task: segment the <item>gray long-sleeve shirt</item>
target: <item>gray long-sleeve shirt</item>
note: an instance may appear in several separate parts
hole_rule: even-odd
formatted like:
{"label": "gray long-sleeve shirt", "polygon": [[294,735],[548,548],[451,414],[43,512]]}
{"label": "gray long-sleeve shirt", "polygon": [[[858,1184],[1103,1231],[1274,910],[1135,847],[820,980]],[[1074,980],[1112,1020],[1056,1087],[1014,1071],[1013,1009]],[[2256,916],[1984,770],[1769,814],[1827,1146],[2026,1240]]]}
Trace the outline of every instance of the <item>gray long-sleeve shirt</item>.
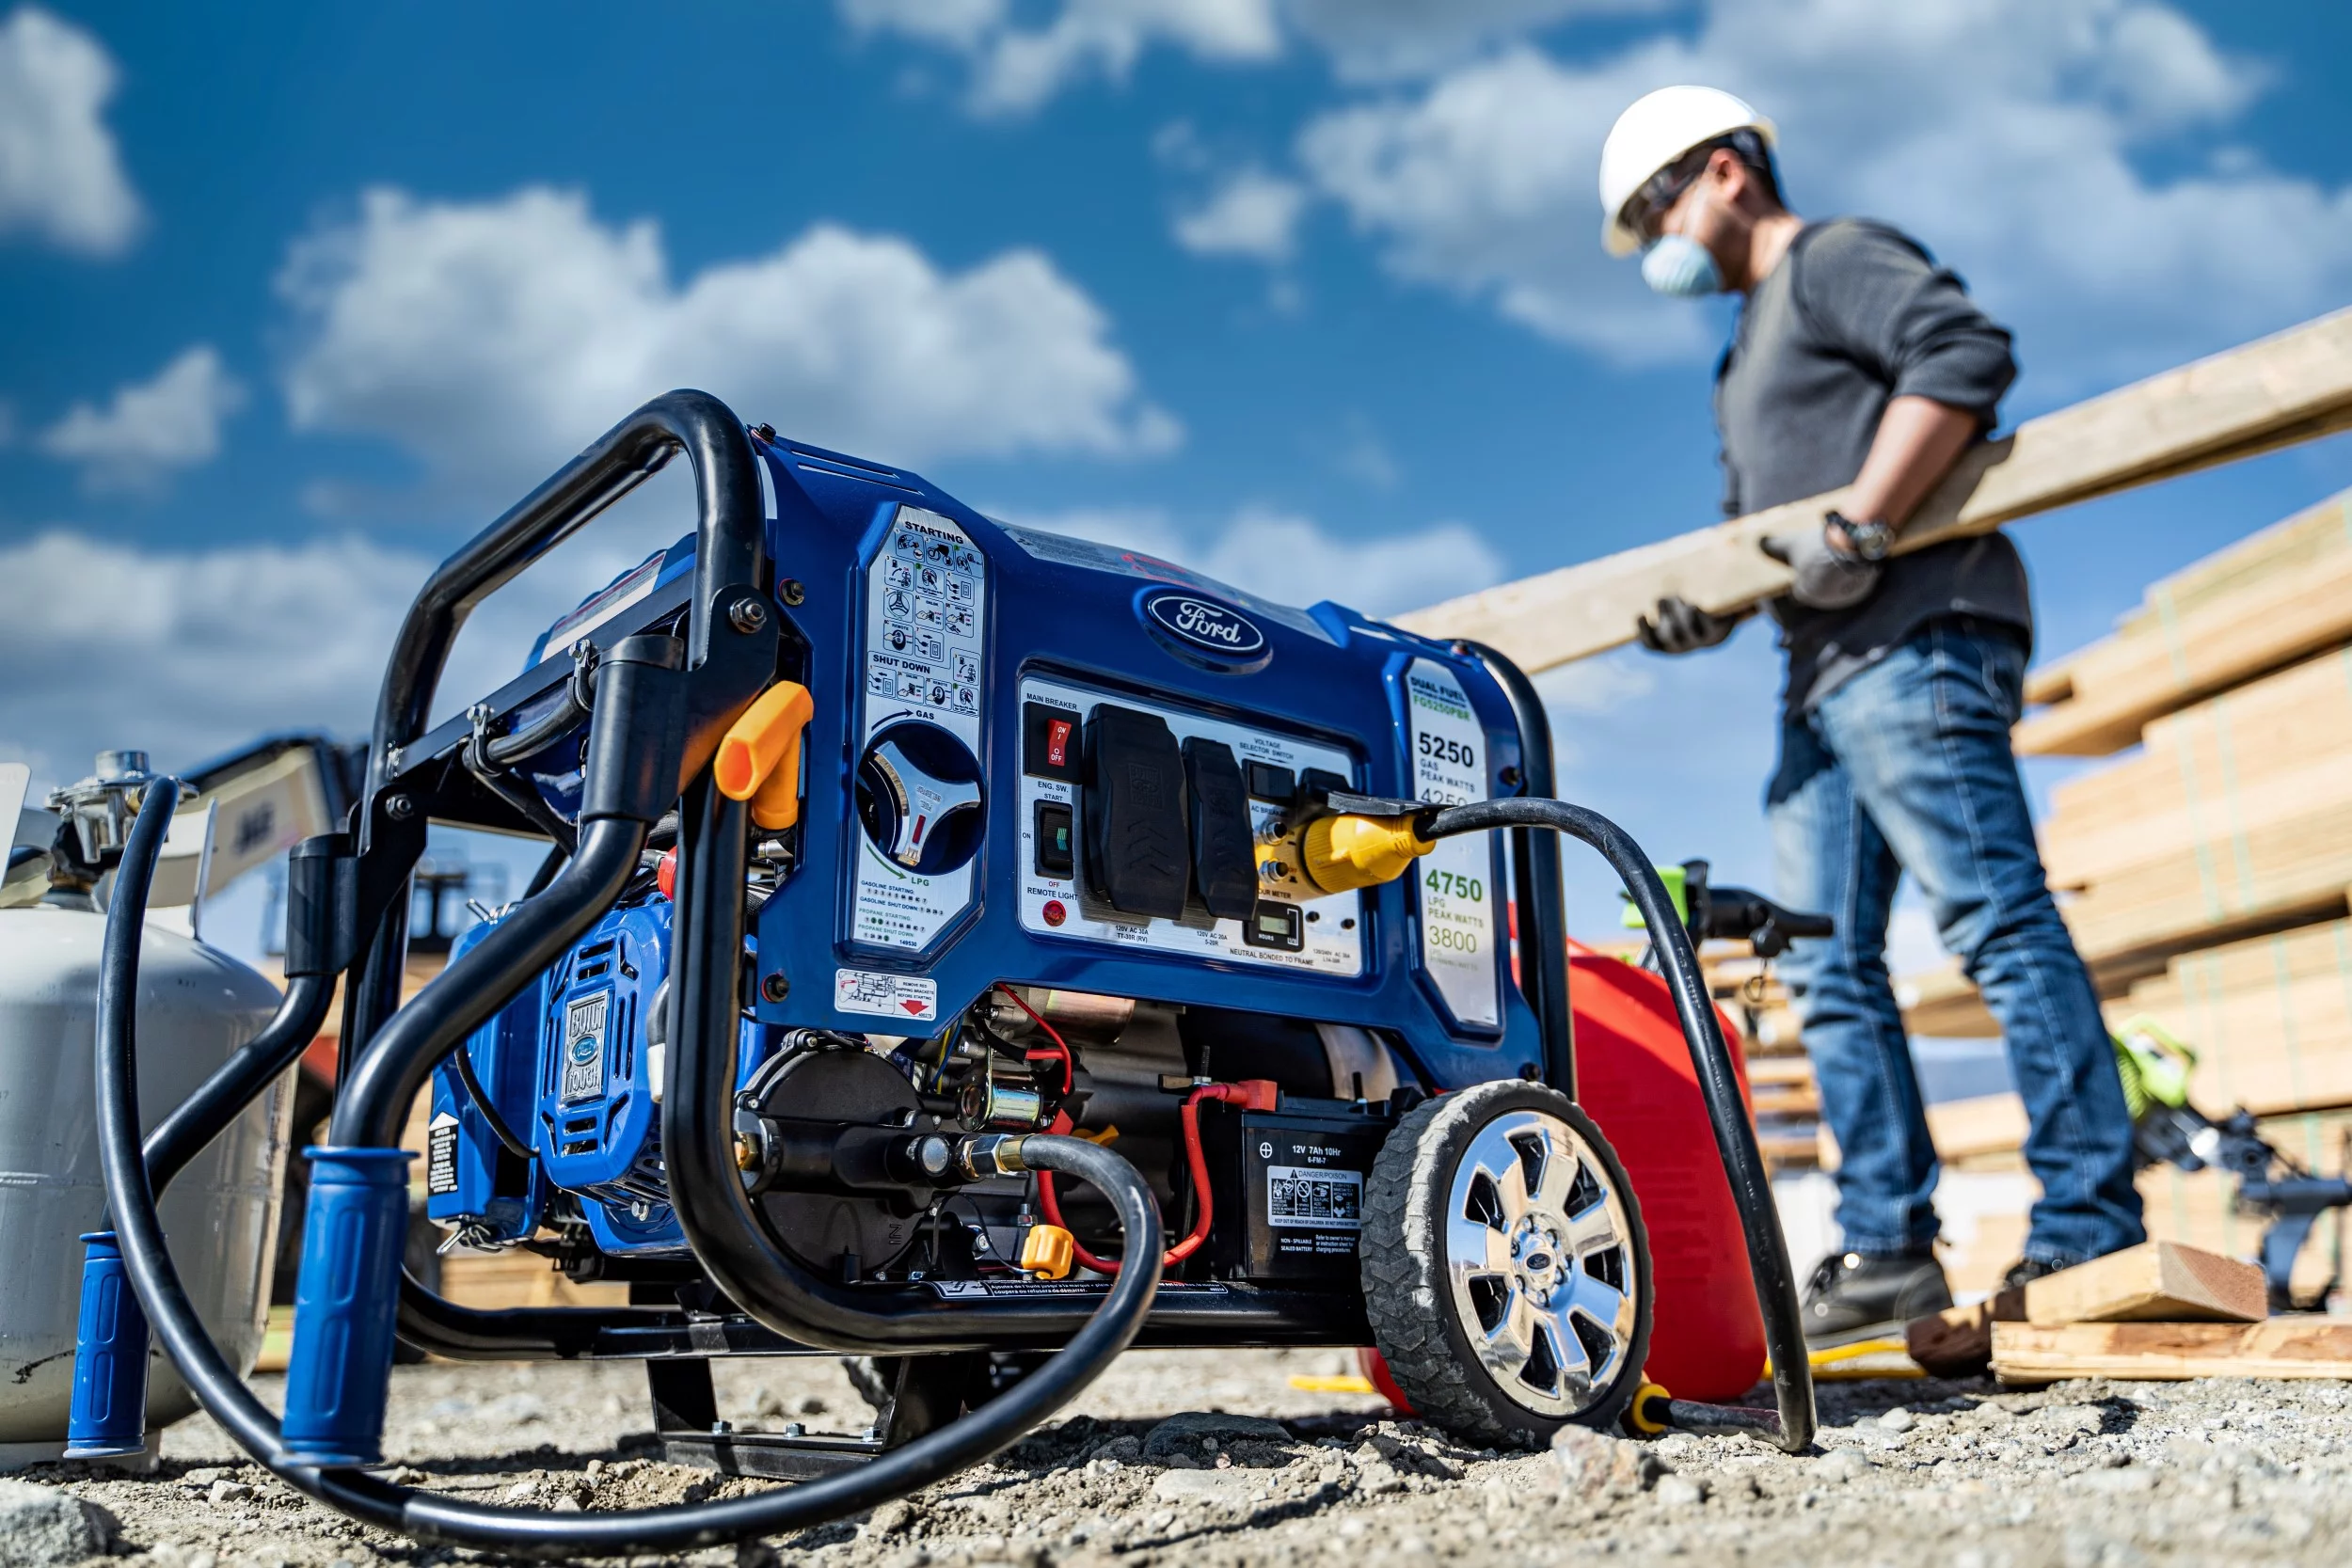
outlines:
{"label": "gray long-sleeve shirt", "polygon": [[[1898,396],[1917,395],[1976,413],[1987,431],[2015,373],[2010,334],[1979,310],[1957,277],[1899,231],[1869,221],[1843,218],[1807,225],[1748,299],[1717,372],[1714,402],[1723,451],[1725,515],[1737,516],[1844,486],[1859,474],[1887,404]],[[1785,596],[1771,603],[1789,661],[1785,704],[1802,712],[1937,615],[1964,614],[2016,626],[2030,639],[2031,616],[2024,564],[2012,542],[1997,531],[1890,559],[1873,594],[1858,605],[1836,611],[1811,610]]]}

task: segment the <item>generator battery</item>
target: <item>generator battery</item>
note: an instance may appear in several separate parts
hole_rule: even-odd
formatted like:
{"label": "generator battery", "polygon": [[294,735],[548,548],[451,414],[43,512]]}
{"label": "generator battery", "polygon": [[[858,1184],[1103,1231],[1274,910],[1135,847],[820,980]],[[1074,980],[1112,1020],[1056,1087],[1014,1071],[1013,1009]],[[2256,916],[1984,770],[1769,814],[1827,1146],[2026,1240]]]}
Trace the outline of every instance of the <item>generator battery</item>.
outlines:
{"label": "generator battery", "polygon": [[1213,1101],[1201,1107],[1202,1149],[1216,1190],[1216,1212],[1207,1249],[1212,1270],[1222,1277],[1251,1280],[1319,1281],[1353,1289],[1358,1285],[1357,1247],[1363,1223],[1364,1195],[1375,1156],[1394,1120],[1384,1101],[1370,1104],[1283,1095],[1275,1112],[1241,1112]]}

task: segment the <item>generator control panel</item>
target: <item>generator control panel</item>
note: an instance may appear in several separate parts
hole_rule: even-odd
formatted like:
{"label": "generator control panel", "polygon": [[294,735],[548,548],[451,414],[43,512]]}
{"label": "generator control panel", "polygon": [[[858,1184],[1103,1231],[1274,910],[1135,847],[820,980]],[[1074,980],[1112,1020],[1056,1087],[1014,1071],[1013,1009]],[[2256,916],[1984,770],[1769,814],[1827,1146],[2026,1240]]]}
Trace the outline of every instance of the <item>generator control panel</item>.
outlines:
{"label": "generator control panel", "polygon": [[1343,787],[1354,774],[1353,759],[1337,747],[1211,718],[1169,705],[1099,691],[1061,679],[1032,675],[1022,680],[1020,919],[1024,928],[1041,937],[1130,944],[1165,953],[1352,976],[1364,970],[1364,906],[1359,893],[1326,896],[1305,883],[1281,827],[1303,781],[1319,774]]}

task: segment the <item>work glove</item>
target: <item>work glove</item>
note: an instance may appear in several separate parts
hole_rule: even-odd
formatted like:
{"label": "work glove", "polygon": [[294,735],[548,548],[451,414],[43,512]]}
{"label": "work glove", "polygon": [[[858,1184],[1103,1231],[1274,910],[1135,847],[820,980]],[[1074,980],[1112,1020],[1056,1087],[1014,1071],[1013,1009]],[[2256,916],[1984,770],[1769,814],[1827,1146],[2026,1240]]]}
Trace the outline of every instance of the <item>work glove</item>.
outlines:
{"label": "work glove", "polygon": [[1877,585],[1882,568],[1831,544],[1825,522],[1797,532],[1765,537],[1758,546],[1766,555],[1791,567],[1793,578],[1789,594],[1800,604],[1817,610],[1834,610],[1849,608],[1867,597]]}
{"label": "work glove", "polygon": [[1717,645],[1726,640],[1738,626],[1755,612],[1753,607],[1723,614],[1707,611],[1677,596],[1661,597],[1652,617],[1637,617],[1636,635],[1642,645],[1655,652],[1671,655],[1686,654]]}

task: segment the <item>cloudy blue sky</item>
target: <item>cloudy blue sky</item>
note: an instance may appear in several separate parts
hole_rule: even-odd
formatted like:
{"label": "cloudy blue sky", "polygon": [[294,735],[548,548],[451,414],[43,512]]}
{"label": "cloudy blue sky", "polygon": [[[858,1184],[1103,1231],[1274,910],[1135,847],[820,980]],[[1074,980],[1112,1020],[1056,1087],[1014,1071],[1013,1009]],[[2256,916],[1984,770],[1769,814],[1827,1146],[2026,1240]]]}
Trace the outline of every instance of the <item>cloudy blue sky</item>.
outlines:
{"label": "cloudy blue sky", "polygon": [[[103,744],[144,743],[168,767],[288,727],[360,734],[390,628],[427,565],[646,394],[694,383],[799,436],[914,467],[992,514],[1143,543],[1262,593],[1390,611],[1708,523],[1718,495],[1706,385],[1729,309],[1657,300],[1597,245],[1597,148],[1616,110],[1653,86],[1707,80],[1747,94],[1779,121],[1789,193],[1804,214],[1869,213],[1912,228],[2020,335],[2012,420],[2352,301],[2352,186],[2344,131],[2352,13],[2342,7],[2053,0],[818,0],[755,5],[22,6],[0,4],[0,752],[57,781]],[[1776,656],[1754,626],[1719,653],[1675,664],[1628,652],[1548,676],[1571,792],[1622,816],[1663,857],[1708,853],[1732,876],[1764,877],[1758,794],[1771,759]],[[2152,578],[2352,482],[2352,451],[2340,440],[2025,525],[2047,653],[2096,637]],[[630,551],[683,526],[660,485],[484,614],[461,651],[456,699],[511,669],[536,626]],[[1599,879],[1579,878],[1581,916],[1607,911]]]}

